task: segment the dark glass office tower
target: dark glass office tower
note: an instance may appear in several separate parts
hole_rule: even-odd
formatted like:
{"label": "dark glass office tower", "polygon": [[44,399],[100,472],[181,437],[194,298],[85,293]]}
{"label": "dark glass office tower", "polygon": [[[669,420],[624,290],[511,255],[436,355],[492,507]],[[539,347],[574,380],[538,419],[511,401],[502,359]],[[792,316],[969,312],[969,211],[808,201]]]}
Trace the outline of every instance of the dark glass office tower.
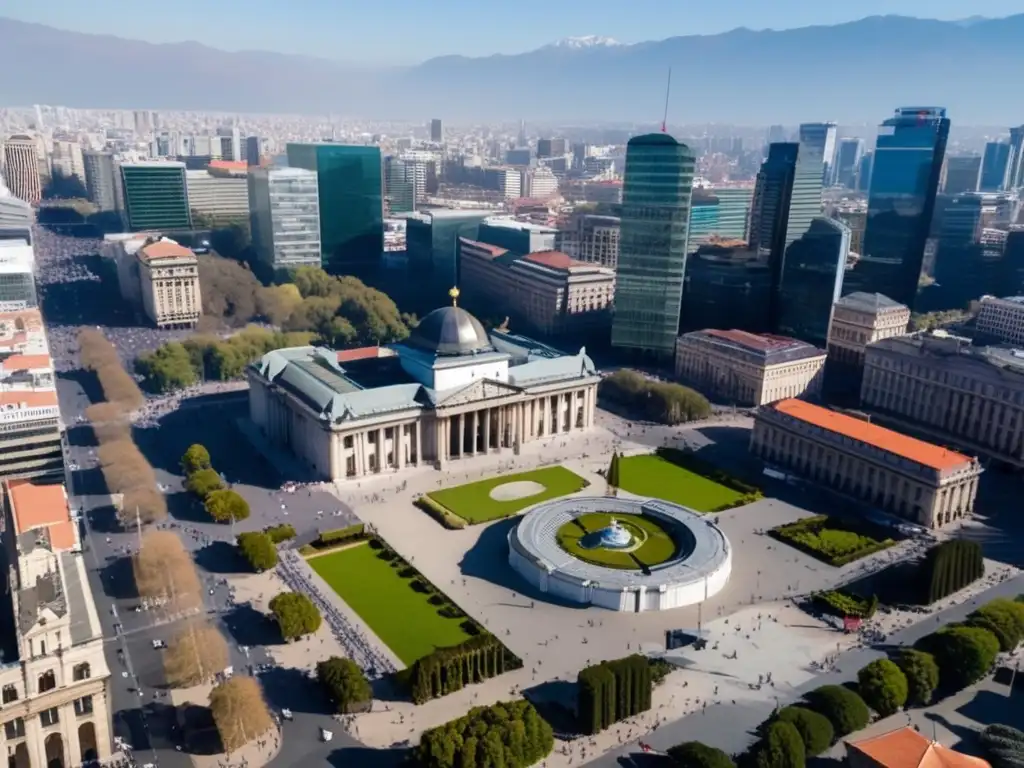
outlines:
{"label": "dark glass office tower", "polygon": [[134,232],[146,230],[187,230],[192,228],[191,212],[188,204],[186,184],[185,164],[176,162],[142,162],[120,165],[124,204],[124,216],[127,229]]}
{"label": "dark glass office tower", "polygon": [[866,152],[861,159],[857,180],[857,191],[868,191],[870,187],[874,156],[874,152]]}
{"label": "dark glass office tower", "polygon": [[788,216],[789,203],[800,145],[796,143],[774,143],[769,146],[769,152],[757,175],[751,207],[751,220],[749,230],[749,242],[751,249],[764,258],[770,257],[776,231],[783,227]]}
{"label": "dark glass office tower", "polygon": [[664,132],[633,137],[628,141],[624,176],[617,286],[611,342],[614,347],[668,357],[673,355],[678,332],[687,250],[688,227],[695,161],[695,155],[691,149]]}
{"label": "dark glass office tower", "polygon": [[885,121],[880,128],[873,161],[863,253],[855,271],[855,290],[881,293],[912,308],[916,297],[940,179],[950,125],[944,109],[931,107],[898,108],[894,117]]}
{"label": "dark glass office tower", "polygon": [[441,143],[443,140],[443,127],[442,120],[436,118],[431,120],[430,129],[431,141],[435,143]]}
{"label": "dark glass office tower", "polygon": [[981,166],[980,191],[985,192],[997,192],[1010,188],[1009,177],[1013,152],[1012,144],[1006,142],[988,142],[986,145]]}
{"label": "dark glass office tower", "polygon": [[981,172],[982,158],[977,155],[965,155],[961,156],[948,156],[945,161],[945,176],[941,190],[946,194],[953,195],[977,191]]}
{"label": "dark glass office tower", "polygon": [[841,296],[846,262],[850,247],[851,230],[838,220],[822,217],[813,218],[806,230],[787,247],[775,304],[778,314],[772,329],[777,333],[795,337],[822,347],[826,346],[833,305]]}
{"label": "dark glass office tower", "polygon": [[857,176],[864,149],[864,141],[858,138],[847,138],[841,140],[837,153],[835,182],[840,186],[849,189],[855,189]]}
{"label": "dark glass office tower", "polygon": [[379,264],[383,251],[383,196],[382,161],[379,147],[325,143],[289,143],[287,147],[288,165],[316,171],[318,176],[322,255],[325,268],[332,273],[363,275],[373,272]]}
{"label": "dark glass office tower", "polygon": [[1024,125],[1016,127],[1010,128],[1010,144],[1013,149],[1013,157],[1011,161],[1010,188],[1013,189],[1024,187]]}

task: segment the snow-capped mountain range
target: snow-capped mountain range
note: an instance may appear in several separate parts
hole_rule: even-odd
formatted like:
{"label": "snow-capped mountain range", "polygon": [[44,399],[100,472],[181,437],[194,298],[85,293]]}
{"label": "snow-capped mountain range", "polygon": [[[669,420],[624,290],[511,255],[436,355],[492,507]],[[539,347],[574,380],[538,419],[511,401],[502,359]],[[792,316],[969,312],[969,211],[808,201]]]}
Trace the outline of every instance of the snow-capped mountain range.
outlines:
{"label": "snow-capped mountain range", "polygon": [[568,37],[551,44],[549,47],[577,50],[600,47],[610,47],[622,45],[619,41],[609,37],[592,35],[585,36]]}

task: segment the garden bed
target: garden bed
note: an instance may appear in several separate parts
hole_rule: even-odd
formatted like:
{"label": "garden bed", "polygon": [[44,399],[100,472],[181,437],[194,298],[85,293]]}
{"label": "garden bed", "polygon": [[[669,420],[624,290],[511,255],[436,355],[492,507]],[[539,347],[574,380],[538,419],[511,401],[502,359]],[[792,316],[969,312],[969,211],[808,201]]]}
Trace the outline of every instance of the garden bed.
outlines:
{"label": "garden bed", "polygon": [[840,567],[893,546],[897,542],[869,523],[852,522],[824,515],[817,515],[771,529],[769,533],[772,537],[832,566]]}

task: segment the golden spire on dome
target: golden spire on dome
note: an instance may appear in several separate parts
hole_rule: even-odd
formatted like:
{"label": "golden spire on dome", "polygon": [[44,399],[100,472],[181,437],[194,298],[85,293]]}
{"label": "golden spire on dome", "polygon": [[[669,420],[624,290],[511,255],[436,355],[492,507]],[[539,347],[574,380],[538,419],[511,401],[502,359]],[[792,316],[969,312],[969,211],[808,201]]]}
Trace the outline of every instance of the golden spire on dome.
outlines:
{"label": "golden spire on dome", "polygon": [[457,308],[457,303],[460,292],[458,287],[452,287],[448,293],[452,300],[452,306]]}

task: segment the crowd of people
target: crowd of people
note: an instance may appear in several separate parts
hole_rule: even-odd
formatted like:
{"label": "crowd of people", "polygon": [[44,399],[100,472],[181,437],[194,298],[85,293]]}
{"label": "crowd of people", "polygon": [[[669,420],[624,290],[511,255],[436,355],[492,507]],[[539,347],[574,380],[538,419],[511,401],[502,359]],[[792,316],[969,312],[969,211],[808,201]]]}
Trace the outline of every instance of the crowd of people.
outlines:
{"label": "crowd of people", "polygon": [[282,579],[291,590],[307,595],[317,606],[338,642],[350,658],[363,669],[369,679],[376,679],[396,671],[394,664],[382,654],[378,647],[336,607],[334,600],[309,579],[305,569],[308,568],[295,551],[283,552],[279,565],[279,573]]}

